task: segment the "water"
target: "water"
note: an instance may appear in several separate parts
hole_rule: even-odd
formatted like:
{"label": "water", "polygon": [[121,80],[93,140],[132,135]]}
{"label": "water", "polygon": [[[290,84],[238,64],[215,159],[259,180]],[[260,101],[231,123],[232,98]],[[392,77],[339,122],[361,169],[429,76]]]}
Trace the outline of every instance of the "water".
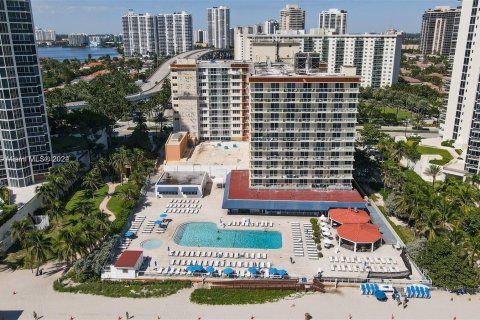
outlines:
{"label": "water", "polygon": [[162,241],[160,240],[144,240],[140,245],[142,248],[150,250],[155,249],[157,249],[161,247],[162,245]]}
{"label": "water", "polygon": [[234,230],[218,229],[216,224],[212,223],[187,223],[179,227],[174,236],[174,241],[180,245],[190,247],[244,248],[267,249],[278,249],[282,247],[282,236],[280,232],[274,231],[264,231]]}
{"label": "water", "polygon": [[65,59],[78,59],[82,61],[87,60],[90,53],[95,60],[100,57],[106,55],[110,55],[113,59],[113,57],[120,56],[115,48],[106,48],[92,47],[80,48],[58,47],[39,47],[38,52],[39,58],[49,58],[58,60],[62,61]]}

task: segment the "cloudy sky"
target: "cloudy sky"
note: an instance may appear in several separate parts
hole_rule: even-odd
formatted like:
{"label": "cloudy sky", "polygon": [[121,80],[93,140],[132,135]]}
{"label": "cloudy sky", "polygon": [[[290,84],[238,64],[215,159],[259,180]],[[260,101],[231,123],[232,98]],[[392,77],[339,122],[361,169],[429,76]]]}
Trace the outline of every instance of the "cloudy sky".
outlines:
{"label": "cloudy sky", "polygon": [[167,13],[184,10],[190,12],[193,16],[194,29],[206,28],[207,12],[208,7],[224,5],[229,7],[231,11],[231,26],[253,24],[272,18],[278,19],[280,9],[287,3],[296,3],[306,11],[306,20],[307,28],[318,27],[318,12],[331,8],[337,8],[347,10],[349,15],[348,22],[348,32],[354,33],[369,32],[380,32],[389,28],[393,28],[407,32],[419,32],[422,14],[425,9],[440,5],[457,6],[459,2],[455,0],[313,0],[303,0],[286,2],[277,0],[228,0],[220,1],[198,0],[36,0],[31,0],[33,8],[36,26],[48,29],[53,29],[60,33],[82,32],[87,33],[121,33],[121,16],[131,9],[140,13]]}

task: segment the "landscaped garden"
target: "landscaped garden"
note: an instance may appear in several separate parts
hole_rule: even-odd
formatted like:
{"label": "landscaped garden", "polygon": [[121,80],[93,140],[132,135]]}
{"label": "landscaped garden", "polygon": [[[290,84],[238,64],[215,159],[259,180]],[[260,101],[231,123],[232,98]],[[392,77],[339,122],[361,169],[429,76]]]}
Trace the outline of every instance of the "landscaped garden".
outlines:
{"label": "landscaped garden", "polygon": [[190,296],[190,301],[198,304],[217,305],[230,305],[253,304],[260,304],[277,301],[285,298],[295,293],[297,291],[289,290],[261,289],[234,289],[215,288],[211,289],[195,289]]}

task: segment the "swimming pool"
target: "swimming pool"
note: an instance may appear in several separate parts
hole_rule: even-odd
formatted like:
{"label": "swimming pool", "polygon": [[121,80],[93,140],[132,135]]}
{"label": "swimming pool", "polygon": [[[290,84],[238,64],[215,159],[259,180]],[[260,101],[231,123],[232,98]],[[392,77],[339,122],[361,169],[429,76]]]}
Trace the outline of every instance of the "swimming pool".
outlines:
{"label": "swimming pool", "polygon": [[153,239],[149,239],[151,240],[146,240],[140,243],[140,246],[145,249],[151,250],[153,249],[157,249],[161,247],[162,246],[162,242],[161,240]]}
{"label": "swimming pool", "polygon": [[278,249],[282,247],[282,237],[281,233],[276,231],[240,230],[234,230],[218,229],[216,223],[202,222],[193,222],[191,223],[186,223],[178,227],[174,236],[174,240],[178,245],[190,247],[209,247],[232,248],[244,248],[267,249]]}

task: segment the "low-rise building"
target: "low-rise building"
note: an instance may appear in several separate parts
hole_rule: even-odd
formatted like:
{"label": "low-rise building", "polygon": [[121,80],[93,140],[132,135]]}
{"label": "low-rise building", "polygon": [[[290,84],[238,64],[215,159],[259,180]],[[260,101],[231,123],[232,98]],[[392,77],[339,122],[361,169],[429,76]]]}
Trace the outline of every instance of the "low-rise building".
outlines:
{"label": "low-rise building", "polygon": [[199,198],[203,197],[209,179],[206,172],[199,171],[188,172],[190,171],[171,171],[169,172],[164,172],[155,185],[155,195],[158,197],[178,197]]}
{"label": "low-rise building", "polygon": [[118,279],[116,280],[125,279],[133,279],[137,278],[139,271],[142,265],[144,260],[143,251],[139,250],[125,250],[118,258],[114,265],[110,265],[109,272],[104,272],[102,275],[102,279]]}

